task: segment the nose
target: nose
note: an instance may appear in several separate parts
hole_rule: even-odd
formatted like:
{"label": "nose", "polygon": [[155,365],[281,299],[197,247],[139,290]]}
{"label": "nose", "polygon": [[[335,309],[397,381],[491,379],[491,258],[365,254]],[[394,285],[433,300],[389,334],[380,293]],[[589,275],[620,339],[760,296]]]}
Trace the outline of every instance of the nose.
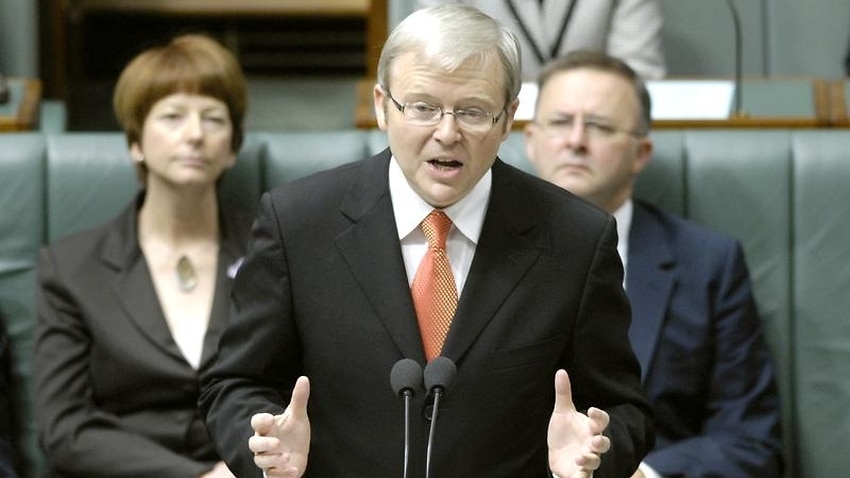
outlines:
{"label": "nose", "polygon": [[578,150],[586,147],[587,143],[587,137],[586,133],[587,131],[583,121],[576,119],[567,132],[566,138],[568,147],[575,150]]}
{"label": "nose", "polygon": [[444,113],[437,124],[434,134],[435,138],[444,143],[452,143],[458,141],[460,137],[460,131],[454,111],[444,112]]}
{"label": "nose", "polygon": [[202,137],[204,132],[203,127],[203,122],[201,116],[196,114],[189,115],[185,124],[185,133],[187,138],[191,140],[198,140]]}

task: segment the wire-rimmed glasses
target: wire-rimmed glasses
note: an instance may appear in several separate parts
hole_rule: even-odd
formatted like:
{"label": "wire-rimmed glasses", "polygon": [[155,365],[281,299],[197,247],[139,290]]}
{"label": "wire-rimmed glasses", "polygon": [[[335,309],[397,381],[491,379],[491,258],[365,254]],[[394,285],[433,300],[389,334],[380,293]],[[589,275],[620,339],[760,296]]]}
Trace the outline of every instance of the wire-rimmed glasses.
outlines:
{"label": "wire-rimmed glasses", "polygon": [[478,107],[461,108],[449,111],[444,110],[442,106],[422,101],[417,101],[405,103],[401,103],[394,98],[388,89],[385,89],[387,95],[409,124],[417,126],[436,126],[446,114],[453,116],[459,127],[465,130],[482,133],[486,133],[496,124],[506,111],[504,107],[497,115]]}

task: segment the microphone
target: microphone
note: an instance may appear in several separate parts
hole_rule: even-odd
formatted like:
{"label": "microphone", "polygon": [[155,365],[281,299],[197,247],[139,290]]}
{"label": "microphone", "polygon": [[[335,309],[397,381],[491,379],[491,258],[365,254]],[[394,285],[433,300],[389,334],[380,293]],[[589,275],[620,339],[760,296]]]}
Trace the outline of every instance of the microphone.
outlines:
{"label": "microphone", "polygon": [[733,20],[733,27],[735,38],[735,59],[734,102],[734,110],[732,114],[732,118],[744,118],[748,116],[742,105],[743,74],[742,57],[743,59],[742,44],[742,30],[738,10],[733,0],[726,0],[727,5]]}
{"label": "microphone", "polygon": [[456,367],[453,361],[445,357],[440,356],[435,358],[427,364],[424,370],[424,382],[426,390],[434,396],[433,410],[430,427],[427,447],[426,464],[426,471],[425,478],[430,478],[430,469],[433,439],[438,415],[439,403],[441,398],[453,384],[456,374]]}
{"label": "microphone", "polygon": [[420,388],[423,382],[423,376],[422,367],[415,360],[408,358],[404,358],[395,363],[391,370],[390,377],[391,386],[396,395],[404,398],[405,404],[405,424],[404,457],[403,474],[404,478],[408,477],[409,452],[410,430],[410,403],[411,399]]}

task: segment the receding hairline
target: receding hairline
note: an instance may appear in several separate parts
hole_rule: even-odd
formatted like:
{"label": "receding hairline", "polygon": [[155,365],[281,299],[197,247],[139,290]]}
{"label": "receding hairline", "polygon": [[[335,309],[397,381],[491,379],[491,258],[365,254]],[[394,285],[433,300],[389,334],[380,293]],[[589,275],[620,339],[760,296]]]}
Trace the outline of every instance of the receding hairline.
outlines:
{"label": "receding hairline", "polygon": [[[519,45],[515,35],[495,19],[472,7],[460,5],[445,5],[417,10],[402,21],[390,34],[382,51],[378,67],[378,80],[382,86],[388,87],[398,58],[410,52],[418,52],[426,59],[451,71],[468,62],[471,58],[479,57],[488,61],[495,60],[502,73],[502,84],[507,102],[516,97],[521,86]],[[456,37],[464,40],[455,42]]]}
{"label": "receding hairline", "polygon": [[651,128],[651,99],[645,83],[641,77],[627,64],[623,61],[606,53],[594,50],[577,50],[552,60],[546,64],[538,77],[537,83],[538,89],[538,96],[535,102],[535,117],[539,108],[540,94],[553,78],[564,74],[583,70],[607,74],[621,79],[628,85],[636,104],[637,123],[638,131],[644,135],[648,134]]}

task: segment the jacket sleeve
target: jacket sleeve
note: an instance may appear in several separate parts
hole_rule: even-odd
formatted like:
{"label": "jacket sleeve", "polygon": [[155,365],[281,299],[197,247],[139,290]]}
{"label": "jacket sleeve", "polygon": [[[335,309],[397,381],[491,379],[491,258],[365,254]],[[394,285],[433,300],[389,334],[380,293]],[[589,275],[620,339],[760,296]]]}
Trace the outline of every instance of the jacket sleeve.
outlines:
{"label": "jacket sleeve", "polygon": [[622,285],[623,277],[622,264],[616,251],[617,237],[614,219],[610,217],[595,252],[587,277],[576,327],[574,351],[567,367],[573,387],[574,402],[580,411],[592,406],[606,411],[610,417],[610,423],[604,434],[611,438],[611,449],[602,456],[602,464],[594,474],[595,478],[631,476],[641,460],[654,444],[654,433],[651,408],[644,394],[640,381],[640,367],[629,342],[630,307]]}
{"label": "jacket sleeve", "polygon": [[238,477],[262,476],[248,447],[248,440],[254,434],[249,422],[252,415],[263,412],[278,414],[283,412],[288,402],[292,387],[301,371],[295,364],[300,364],[300,346],[293,321],[285,252],[274,209],[270,197],[268,192],[261,198],[258,217],[252,231],[251,245],[236,277],[232,294],[233,304],[231,319],[220,340],[218,358],[212,367],[201,376],[201,391],[199,405],[213,441],[219,453]]}

